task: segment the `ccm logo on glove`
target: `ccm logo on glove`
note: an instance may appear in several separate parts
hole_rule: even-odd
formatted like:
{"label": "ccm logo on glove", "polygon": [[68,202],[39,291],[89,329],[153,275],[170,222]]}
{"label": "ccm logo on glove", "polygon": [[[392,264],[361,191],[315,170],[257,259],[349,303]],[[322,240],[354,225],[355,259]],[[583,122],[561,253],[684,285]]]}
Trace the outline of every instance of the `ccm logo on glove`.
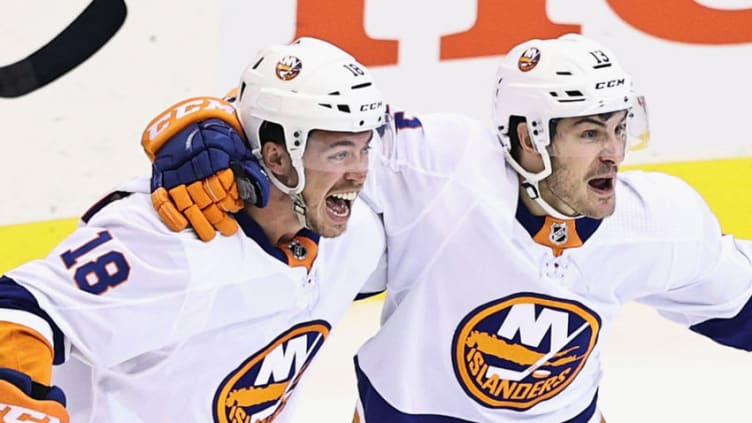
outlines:
{"label": "ccm logo on glove", "polygon": [[24,407],[1,403],[0,404],[0,418],[3,423],[28,423],[33,422],[56,423],[61,423],[60,419],[42,412],[29,409]]}
{"label": "ccm logo on glove", "polygon": [[217,118],[229,123],[238,133],[244,133],[235,114],[235,109],[232,104],[219,98],[209,97],[198,97],[189,99],[178,103],[169,108],[166,112],[151,121],[145,130],[142,137],[142,144],[149,158],[153,161],[156,153],[165,143],[180,131],[184,129],[191,123],[204,121],[213,118]]}

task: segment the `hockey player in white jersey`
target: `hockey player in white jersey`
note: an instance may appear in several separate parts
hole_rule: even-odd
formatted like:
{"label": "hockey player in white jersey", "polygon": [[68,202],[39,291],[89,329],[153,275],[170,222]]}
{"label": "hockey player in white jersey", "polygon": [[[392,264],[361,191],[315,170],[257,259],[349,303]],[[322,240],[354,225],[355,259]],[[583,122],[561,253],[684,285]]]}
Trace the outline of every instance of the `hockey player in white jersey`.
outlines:
{"label": "hockey player in white jersey", "polygon": [[494,127],[459,116],[444,114],[413,116],[398,112],[393,115],[398,134],[393,143],[384,143],[362,195],[383,217],[388,249],[388,286],[381,330],[361,348],[356,359],[359,392],[358,417],[360,422],[458,423],[463,422],[599,422],[603,419],[597,404],[601,348],[623,303],[637,301],[651,306],[667,318],[725,345],[752,350],[752,244],[721,233],[719,224],[701,197],[681,180],[662,174],[634,171],[617,173],[629,143],[647,143],[649,134],[644,99],[634,92],[631,76],[623,70],[612,51],[578,34],[551,40],[531,40],[512,49],[500,62],[494,96]]}
{"label": "hockey player in white jersey", "polygon": [[[284,410],[303,372],[381,259],[384,246],[383,229],[376,215],[355,200],[367,176],[368,146],[385,119],[385,104],[368,71],[342,50],[316,39],[304,39],[293,44],[264,49],[242,76],[237,99],[237,113],[257,159],[251,157],[239,133],[221,119],[197,120],[236,115],[233,106],[218,99],[196,99],[183,102],[153,122],[146,132],[145,145],[150,152],[167,138],[182,140],[172,152],[168,147],[156,157],[161,166],[153,200],[163,216],[181,220],[169,207],[174,200],[183,213],[211,214],[211,206],[237,211],[242,196],[256,201],[235,213],[231,222],[212,220],[226,232],[236,224],[243,230],[206,244],[191,231],[175,233],[166,228],[155,211],[146,179],[127,185],[88,212],[77,230],[45,257],[7,272],[0,280],[0,421],[5,422],[191,422],[240,423],[290,420]],[[181,173],[228,165],[230,157],[212,147],[218,138],[232,145],[234,172],[261,175],[259,160],[275,185],[270,189],[236,185],[232,173],[221,172],[206,183],[215,187],[210,200],[187,196],[197,188],[181,184]],[[204,155],[183,163],[173,158],[199,147]],[[61,388],[68,393],[68,409]]]}
{"label": "hockey player in white jersey", "polygon": [[[411,119],[389,151],[379,172],[372,175],[366,191],[381,208],[388,238],[388,287],[381,331],[364,345],[356,358],[362,422],[601,422],[597,404],[601,348],[623,303],[637,301],[655,307],[662,315],[726,345],[752,350],[752,244],[722,235],[717,221],[701,197],[681,180],[657,173],[617,172],[628,143],[647,143],[648,133],[644,99],[633,91],[632,79],[608,49],[584,37],[571,35],[552,40],[531,40],[512,49],[499,63],[494,100],[494,131],[462,118],[439,116]],[[410,203],[389,201],[394,198],[411,198]]]}

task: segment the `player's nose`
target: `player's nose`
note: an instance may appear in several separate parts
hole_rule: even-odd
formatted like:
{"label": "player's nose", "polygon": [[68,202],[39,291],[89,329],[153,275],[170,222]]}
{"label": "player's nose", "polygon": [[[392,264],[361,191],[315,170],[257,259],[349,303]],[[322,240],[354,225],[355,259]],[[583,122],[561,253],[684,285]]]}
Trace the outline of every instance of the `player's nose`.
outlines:
{"label": "player's nose", "polygon": [[610,163],[619,164],[624,160],[625,154],[625,143],[623,138],[615,134],[610,134],[608,140],[604,144],[599,157],[601,161]]}
{"label": "player's nose", "polygon": [[353,170],[349,171],[344,174],[344,179],[355,184],[360,185],[364,184],[368,173],[367,167],[362,169]]}

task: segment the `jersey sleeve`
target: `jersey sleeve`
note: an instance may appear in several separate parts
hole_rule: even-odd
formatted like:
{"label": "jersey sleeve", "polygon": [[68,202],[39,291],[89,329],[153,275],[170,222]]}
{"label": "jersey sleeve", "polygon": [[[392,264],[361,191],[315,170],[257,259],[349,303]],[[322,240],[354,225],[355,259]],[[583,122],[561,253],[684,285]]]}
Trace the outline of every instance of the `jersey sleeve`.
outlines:
{"label": "jersey sleeve", "polygon": [[681,209],[681,221],[666,226],[683,227],[683,231],[669,236],[677,240],[671,244],[672,251],[668,284],[660,292],[641,298],[640,302],[653,306],[665,317],[723,344],[752,351],[752,243],[723,234],[716,218],[700,195],[684,183],[674,179],[664,190],[670,190],[673,207]]}
{"label": "jersey sleeve", "polygon": [[699,322],[691,324],[690,329],[708,337],[722,344],[746,350],[752,352],[752,283],[752,242],[736,239],[731,235],[722,236],[719,256],[715,266],[708,266],[708,271],[698,279],[698,286],[706,285],[713,288],[707,289],[698,289],[697,296],[702,299],[704,294],[716,302],[709,316],[701,315],[696,318]]}
{"label": "jersey sleeve", "polygon": [[135,194],[106,205],[87,222],[82,224],[45,258],[33,261],[7,272],[0,284],[0,319],[28,326],[43,334],[54,347],[55,363],[62,363],[66,358],[68,347],[72,346],[89,360],[107,366],[149,349],[169,336],[171,323],[168,310],[179,309],[181,299],[191,279],[185,257],[182,238],[172,233],[162,225],[153,211],[147,194]]}
{"label": "jersey sleeve", "polygon": [[374,147],[371,159],[371,167],[362,196],[369,205],[378,213],[383,213],[390,226],[402,225],[394,219],[406,219],[404,225],[410,225],[409,217],[417,215],[423,209],[429,206],[432,199],[445,185],[456,181],[457,173],[462,166],[467,164],[466,155],[471,144],[486,138],[477,134],[486,127],[469,118],[459,115],[439,113],[420,115],[413,115],[399,111],[393,113],[394,133],[382,138]]}
{"label": "jersey sleeve", "polygon": [[373,272],[367,280],[356,297],[356,301],[367,298],[380,294],[386,290],[387,280],[387,256],[386,251],[384,251]]}

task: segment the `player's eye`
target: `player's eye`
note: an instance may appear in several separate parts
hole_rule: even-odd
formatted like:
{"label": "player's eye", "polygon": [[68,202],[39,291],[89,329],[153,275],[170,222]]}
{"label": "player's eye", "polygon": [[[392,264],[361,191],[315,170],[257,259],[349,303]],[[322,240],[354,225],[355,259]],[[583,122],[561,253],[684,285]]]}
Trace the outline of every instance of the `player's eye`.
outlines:
{"label": "player's eye", "polygon": [[615,131],[616,135],[620,137],[624,137],[626,135],[627,131],[627,126],[626,122],[624,122],[616,127]]}
{"label": "player's eye", "polygon": [[336,161],[343,161],[349,158],[351,152],[347,151],[340,151],[329,157],[332,159]]}
{"label": "player's eye", "polygon": [[596,141],[599,135],[599,131],[596,129],[590,129],[582,131],[580,137],[588,141]]}

